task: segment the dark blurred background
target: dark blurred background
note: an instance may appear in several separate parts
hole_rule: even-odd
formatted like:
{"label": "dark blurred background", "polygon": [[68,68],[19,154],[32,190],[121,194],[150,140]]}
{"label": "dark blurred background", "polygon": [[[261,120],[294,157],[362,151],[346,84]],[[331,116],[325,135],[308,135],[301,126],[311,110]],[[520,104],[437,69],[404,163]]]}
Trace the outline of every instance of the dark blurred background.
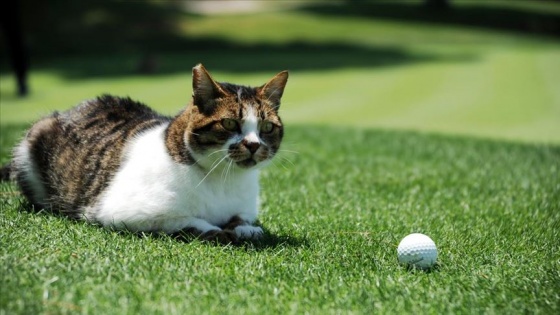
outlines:
{"label": "dark blurred background", "polygon": [[[198,14],[189,10],[189,3],[203,2],[210,3],[219,1],[179,1],[67,0],[21,0],[17,1],[7,1],[2,4],[2,40],[0,46],[2,72],[8,71],[9,57],[29,60],[30,64],[53,57],[84,55],[111,55],[117,53],[134,53],[141,52],[146,55],[145,71],[156,71],[150,68],[150,55],[166,52],[227,50],[228,54],[236,55],[236,63],[224,62],[217,65],[225,70],[248,70],[252,67],[260,69],[264,65],[252,63],[242,57],[256,51],[264,53],[291,53],[295,55],[350,49],[343,44],[319,45],[303,41],[284,43],[280,45],[262,44],[245,45],[225,38],[191,38],[182,30],[189,27],[189,18]],[[432,24],[469,26],[479,28],[513,31],[538,36],[560,37],[560,15],[558,11],[544,12],[531,9],[530,1],[511,1],[506,5],[486,5],[484,1],[475,1],[456,3],[452,0],[396,1],[349,0],[345,1],[290,1],[296,10],[315,15],[338,17],[345,16],[364,18],[375,20],[418,21]],[[74,75],[96,75],[97,66],[90,70],[86,67]],[[306,63],[291,65],[297,67],[313,66],[313,58],[300,58]],[[124,71],[117,66],[113,70],[102,69],[103,75],[118,74]],[[393,53],[380,51],[380,58]],[[157,71],[172,71],[172,68],[162,68]],[[275,65],[267,62],[269,68],[279,68]],[[274,1],[270,1],[270,6],[275,6]]]}

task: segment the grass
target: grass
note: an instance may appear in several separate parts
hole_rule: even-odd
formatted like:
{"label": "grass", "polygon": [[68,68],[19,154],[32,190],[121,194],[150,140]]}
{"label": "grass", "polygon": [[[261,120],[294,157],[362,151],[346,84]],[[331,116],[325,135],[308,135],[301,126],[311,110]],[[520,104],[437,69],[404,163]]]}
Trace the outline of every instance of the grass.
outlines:
{"label": "grass", "polygon": [[[260,218],[269,236],[263,243],[236,247],[178,242],[166,237],[140,237],[112,232],[44,213],[35,214],[20,210],[21,199],[12,185],[2,184],[2,210],[0,214],[2,309],[7,313],[58,313],[111,314],[146,313],[179,314],[188,312],[207,313],[332,313],[532,313],[551,314],[560,311],[560,198],[560,148],[556,146],[520,144],[401,132],[293,126],[289,128],[285,148],[297,150],[299,154],[286,154],[262,174],[262,213]],[[429,273],[408,270],[397,263],[396,247],[401,238],[412,232],[426,233],[434,239],[440,251],[439,266]]]}
{"label": "grass", "polygon": [[[155,52],[160,67],[154,75],[141,75],[135,70],[144,53],[122,50],[74,56],[52,54],[34,61],[30,79],[32,94],[26,99],[15,98],[13,82],[2,64],[0,92],[0,163],[8,162],[11,150],[30,122],[51,111],[67,109],[80,101],[107,92],[140,100],[167,114],[175,113],[190,100],[190,68],[202,60],[218,80],[254,85],[261,84],[279,70],[292,70],[281,109],[287,128],[284,149],[300,153],[285,152],[261,175],[262,197],[261,221],[268,234],[264,242],[236,247],[180,242],[164,236],[140,236],[113,232],[46,213],[22,212],[22,198],[13,184],[0,182],[0,314],[181,314],[188,313],[354,314],[443,313],[555,314],[560,312],[560,89],[560,45],[556,38],[521,34],[498,28],[484,28],[425,19],[409,8],[405,19],[390,16],[394,10],[376,4],[371,12],[335,10],[330,7],[230,16],[172,16],[181,21],[181,34],[162,38],[160,43],[189,49]],[[428,273],[408,270],[397,263],[396,248],[401,238],[414,231],[428,234],[436,241],[440,254],[438,267]],[[510,5],[543,14],[558,14],[558,4],[536,3]],[[461,21],[469,18],[471,2],[454,1]],[[119,44],[93,40],[89,31],[83,39],[93,43],[92,49]],[[79,39],[63,42],[69,52],[84,46]],[[492,24],[495,11],[485,11],[486,23]],[[512,11],[507,14],[524,16],[524,11]],[[52,53],[56,46],[44,45]]]}

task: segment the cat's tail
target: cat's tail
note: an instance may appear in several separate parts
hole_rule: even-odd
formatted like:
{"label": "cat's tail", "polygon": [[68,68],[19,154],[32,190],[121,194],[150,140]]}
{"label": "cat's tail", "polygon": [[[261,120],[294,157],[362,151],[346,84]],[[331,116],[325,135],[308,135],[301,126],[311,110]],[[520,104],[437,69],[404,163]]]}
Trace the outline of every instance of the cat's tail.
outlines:
{"label": "cat's tail", "polygon": [[0,169],[0,181],[8,181],[12,180],[12,171],[13,169],[12,164],[11,162],[7,164],[2,166]]}

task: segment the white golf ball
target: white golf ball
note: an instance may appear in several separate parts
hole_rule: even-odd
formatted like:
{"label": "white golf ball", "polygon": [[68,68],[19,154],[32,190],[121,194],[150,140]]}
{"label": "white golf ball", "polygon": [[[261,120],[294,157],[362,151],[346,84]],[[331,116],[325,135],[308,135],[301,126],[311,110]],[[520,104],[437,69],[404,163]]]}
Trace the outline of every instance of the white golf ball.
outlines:
{"label": "white golf ball", "polygon": [[429,237],[420,233],[414,233],[408,235],[402,239],[397,248],[398,259],[400,263],[405,264],[422,269],[428,269],[434,265],[437,259],[438,254],[436,246],[433,240]]}

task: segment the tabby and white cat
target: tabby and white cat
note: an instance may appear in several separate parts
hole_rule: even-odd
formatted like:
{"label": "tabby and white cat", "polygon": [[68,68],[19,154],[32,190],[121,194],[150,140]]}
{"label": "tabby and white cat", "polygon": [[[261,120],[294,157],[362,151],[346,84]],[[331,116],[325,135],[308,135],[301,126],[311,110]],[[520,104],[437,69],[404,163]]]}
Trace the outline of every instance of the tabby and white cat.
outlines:
{"label": "tabby and white cat", "polygon": [[216,82],[201,64],[193,68],[193,101],[180,114],[173,118],[160,115],[146,106],[130,99],[105,95],[82,103],[69,111],[53,114],[35,123],[15,150],[12,162],[12,174],[26,198],[37,208],[48,208],[74,218],[98,223],[108,228],[171,233],[187,231],[204,240],[216,240],[223,243],[233,243],[240,239],[256,239],[263,235],[262,228],[253,225],[257,217],[259,188],[258,177],[259,168],[269,163],[279,149],[283,135],[283,125],[278,113],[281,99],[288,77],[288,71],[281,72],[264,85],[256,88]]}

